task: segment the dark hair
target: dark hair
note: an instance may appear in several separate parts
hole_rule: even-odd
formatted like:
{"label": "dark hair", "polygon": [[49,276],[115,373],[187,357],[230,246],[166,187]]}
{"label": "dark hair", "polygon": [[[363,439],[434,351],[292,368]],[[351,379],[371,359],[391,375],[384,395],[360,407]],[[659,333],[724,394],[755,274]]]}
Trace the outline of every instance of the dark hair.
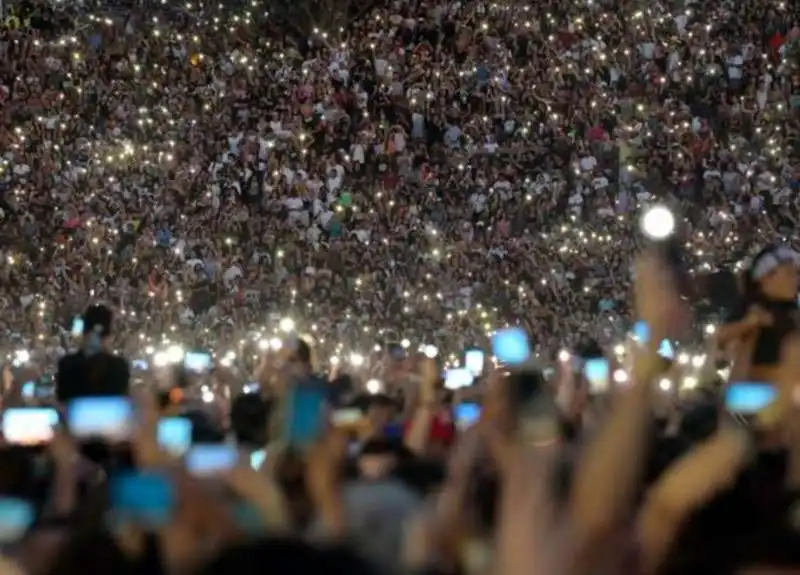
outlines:
{"label": "dark hair", "polygon": [[309,365],[311,364],[311,348],[309,344],[305,340],[301,338],[297,338],[294,345],[294,350],[293,359],[301,363]]}
{"label": "dark hair", "polygon": [[83,328],[84,335],[92,333],[99,327],[101,337],[108,337],[111,333],[111,328],[113,317],[113,313],[107,306],[100,304],[88,306],[85,312],[83,318],[84,323]]}
{"label": "dark hair", "polygon": [[273,572],[277,573],[300,572],[314,573],[323,571],[332,575],[340,574],[355,575],[369,575],[375,572],[367,563],[346,548],[312,546],[298,539],[267,539],[247,543],[224,550],[220,555],[200,570],[200,575],[209,575],[233,573],[244,575],[251,573]]}

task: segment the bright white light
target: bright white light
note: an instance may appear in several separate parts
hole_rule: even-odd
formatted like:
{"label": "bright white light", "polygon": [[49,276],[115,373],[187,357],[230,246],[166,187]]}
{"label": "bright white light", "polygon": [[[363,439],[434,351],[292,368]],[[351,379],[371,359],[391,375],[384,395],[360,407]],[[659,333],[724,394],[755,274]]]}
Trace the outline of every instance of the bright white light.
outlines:
{"label": "bright white light", "polygon": [[232,364],[235,357],[225,356],[220,361],[220,365],[227,368],[231,367]]}
{"label": "bright white light", "polygon": [[642,217],[640,222],[641,230],[645,235],[654,240],[662,240],[670,236],[673,232],[675,228],[675,218],[671,211],[666,206],[660,205],[654,205],[645,212]]}
{"label": "bright white light", "polygon": [[271,338],[269,341],[269,346],[272,350],[277,351],[281,349],[283,344],[282,340],[278,338]]}
{"label": "bright white light", "polygon": [[16,361],[20,364],[24,364],[30,362],[30,352],[27,350],[20,350],[16,352]]}
{"label": "bright white light", "polygon": [[169,363],[178,363],[182,361],[184,356],[184,350],[181,346],[177,345],[172,345],[165,350],[166,361]]}
{"label": "bright white light", "polygon": [[425,345],[423,349],[423,352],[425,356],[432,359],[436,357],[438,354],[438,350],[436,346],[432,345]]}
{"label": "bright white light", "polygon": [[613,379],[615,383],[620,384],[624,384],[628,382],[629,378],[628,374],[625,370],[621,369],[616,369],[613,374]]}
{"label": "bright white light", "polygon": [[713,335],[716,331],[716,326],[712,324],[707,324],[705,327],[705,333],[708,335]]}
{"label": "bright white light", "polygon": [[563,349],[559,351],[558,357],[559,361],[564,362],[568,362],[570,359],[571,353],[567,350]]}
{"label": "bright white light", "polygon": [[678,355],[678,363],[682,365],[688,364],[690,360],[690,358],[688,354],[684,352]]}
{"label": "bright white light", "polygon": [[264,339],[260,339],[258,343],[258,348],[262,351],[266,351],[269,347],[269,341]]}
{"label": "bright white light", "polygon": [[210,391],[207,387],[204,387],[201,392],[202,396],[202,401],[205,403],[211,403],[213,402],[215,398],[214,393]]}
{"label": "bright white light", "polygon": [[161,368],[166,366],[169,362],[168,356],[167,356],[166,352],[161,351],[153,354],[153,365],[157,368]]}
{"label": "bright white light", "polygon": [[698,379],[693,376],[688,376],[683,379],[682,386],[685,389],[693,389],[697,387],[698,383]]}
{"label": "bright white light", "polygon": [[279,326],[281,330],[287,333],[292,332],[295,328],[295,324],[294,320],[288,317],[285,317],[280,320]]}
{"label": "bright white light", "polygon": [[371,379],[366,382],[366,388],[369,394],[376,394],[381,392],[383,386],[382,382],[376,379]]}
{"label": "bright white light", "polygon": [[349,360],[351,364],[355,367],[361,367],[364,363],[364,357],[360,354],[356,353],[352,353],[350,356]]}
{"label": "bright white light", "polygon": [[404,339],[399,343],[401,343],[401,347],[405,348],[403,349],[408,349],[410,346],[410,342],[408,339]]}
{"label": "bright white light", "polygon": [[625,348],[623,344],[618,344],[616,345],[615,345],[613,350],[615,355],[620,356],[624,354],[625,350]]}
{"label": "bright white light", "polygon": [[337,356],[332,356],[330,359],[330,363],[335,366],[335,365],[339,365],[340,361],[340,358]]}
{"label": "bright white light", "polygon": [[663,378],[659,383],[659,388],[663,391],[668,391],[670,390],[672,386],[672,381],[667,378]]}
{"label": "bright white light", "polygon": [[379,344],[375,344],[373,348],[374,351],[376,352],[380,352],[382,348],[381,347]]}
{"label": "bright white light", "polygon": [[147,345],[145,349],[145,353],[148,355],[152,355],[154,352],[154,347],[150,345]]}
{"label": "bright white light", "polygon": [[705,354],[701,354],[701,355],[694,356],[692,359],[692,366],[695,368],[699,368],[703,366],[706,360],[706,358]]}

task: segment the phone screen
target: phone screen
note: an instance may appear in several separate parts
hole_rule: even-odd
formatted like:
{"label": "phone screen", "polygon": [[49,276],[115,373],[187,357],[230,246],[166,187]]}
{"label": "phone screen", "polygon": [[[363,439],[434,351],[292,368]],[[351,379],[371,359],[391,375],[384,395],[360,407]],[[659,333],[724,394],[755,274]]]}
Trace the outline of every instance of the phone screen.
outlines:
{"label": "phone screen", "polygon": [[590,393],[603,393],[608,390],[610,373],[608,360],[604,358],[592,358],[585,360],[583,367],[583,373],[588,383]]}
{"label": "phone screen", "polygon": [[457,427],[462,430],[470,427],[476,423],[480,417],[481,412],[481,408],[479,404],[472,402],[459,403],[455,408],[455,417]]}
{"label": "phone screen", "polygon": [[251,467],[255,470],[259,470],[263,464],[266,458],[267,454],[266,449],[260,449],[262,450],[257,450],[251,453],[250,458],[250,463]]}
{"label": "phone screen", "polygon": [[21,539],[32,525],[35,518],[35,510],[33,504],[23,499],[8,497],[0,497],[0,544],[6,544],[13,543]]}
{"label": "phone screen", "polygon": [[[650,338],[649,327],[646,322],[640,320],[635,323],[631,331],[633,339],[641,345],[646,344]],[[670,341],[664,338],[659,345],[657,352],[659,355],[667,359],[674,359],[675,355],[674,347]]]}
{"label": "phone screen", "polygon": [[175,502],[175,495],[173,485],[166,476],[158,473],[137,472],[118,473],[110,479],[109,491],[112,517],[115,521],[126,522],[133,522],[150,527],[163,526],[169,521]]}
{"label": "phone screen", "polygon": [[192,433],[193,426],[190,419],[183,417],[164,417],[159,420],[157,431],[157,437],[159,445],[169,454],[178,457],[183,456],[191,445]]}
{"label": "phone screen", "polygon": [[185,353],[184,358],[184,367],[189,371],[197,373],[204,373],[210,369],[212,362],[212,358],[210,354],[205,352],[194,352],[190,351]]}
{"label": "phone screen", "polygon": [[27,399],[33,399],[36,395],[36,380],[30,380],[22,385],[21,390],[21,394],[22,398]]}
{"label": "phone screen", "polygon": [[145,371],[149,369],[149,365],[147,361],[143,359],[135,359],[131,361],[132,367],[136,370]]}
{"label": "phone screen", "polygon": [[327,397],[325,390],[317,387],[308,388],[301,386],[295,386],[287,396],[287,410],[285,422],[285,434],[286,440],[290,445],[307,446],[316,441],[323,430],[325,424],[324,417],[324,409]]}
{"label": "phone screen", "polygon": [[129,398],[121,396],[111,396],[109,397],[85,397],[72,400],[68,406],[68,426],[73,435],[79,439],[98,438],[115,442],[128,440],[133,428],[133,408]]}
{"label": "phone screen", "polygon": [[84,330],[84,322],[83,318],[78,316],[74,318],[71,327],[71,335],[76,337],[82,335]]}
{"label": "phone screen", "polygon": [[526,362],[530,357],[530,350],[527,333],[522,328],[509,328],[497,331],[491,339],[492,352],[499,362],[510,365],[517,365]]}
{"label": "phone screen", "polygon": [[465,366],[475,377],[479,377],[482,373],[484,368],[485,354],[483,350],[477,349],[470,349],[465,352]]}
{"label": "phone screen", "polygon": [[466,368],[455,368],[446,370],[445,375],[445,388],[453,390],[470,386],[474,380],[474,376],[470,370]]}
{"label": "phone screen", "polygon": [[206,444],[197,444],[193,446],[187,451],[185,460],[187,469],[194,474],[203,476],[217,474],[231,469],[236,465],[238,458],[238,453],[235,447],[231,445],[222,443]]}
{"label": "phone screen", "polygon": [[343,426],[352,425],[360,421],[363,417],[363,412],[358,408],[344,408],[333,411],[332,415],[332,421],[335,426]]}
{"label": "phone screen", "polygon": [[725,392],[725,403],[726,407],[729,411],[746,415],[754,414],[770,405],[777,397],[777,389],[771,384],[763,382],[735,382],[729,384]]}
{"label": "phone screen", "polygon": [[58,413],[55,408],[45,407],[18,407],[5,409],[2,416],[2,429],[3,437],[7,443],[19,445],[38,445],[47,443],[53,439],[54,433],[54,428],[58,425],[59,419]]}

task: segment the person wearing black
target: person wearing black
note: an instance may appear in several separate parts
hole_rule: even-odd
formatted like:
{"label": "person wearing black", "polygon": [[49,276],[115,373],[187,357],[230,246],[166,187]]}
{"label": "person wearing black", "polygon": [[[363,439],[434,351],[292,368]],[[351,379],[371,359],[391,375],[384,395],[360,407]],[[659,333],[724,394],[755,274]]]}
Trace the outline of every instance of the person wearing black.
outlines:
{"label": "person wearing black", "polygon": [[79,351],[65,356],[59,361],[56,379],[56,396],[59,402],[64,403],[79,397],[127,395],[129,391],[130,379],[130,370],[127,362],[122,358],[116,356],[108,351],[113,314],[110,309],[102,305],[95,305],[88,308],[83,317],[84,324],[82,345]]}
{"label": "person wearing black", "polygon": [[760,251],[753,259],[745,273],[743,295],[739,308],[719,330],[717,337],[719,343],[723,348],[736,343],[736,353],[730,381],[749,380],[774,382],[780,379],[779,370],[787,336],[797,330],[795,318],[799,281],[797,267],[800,256],[786,246],[768,246]]}

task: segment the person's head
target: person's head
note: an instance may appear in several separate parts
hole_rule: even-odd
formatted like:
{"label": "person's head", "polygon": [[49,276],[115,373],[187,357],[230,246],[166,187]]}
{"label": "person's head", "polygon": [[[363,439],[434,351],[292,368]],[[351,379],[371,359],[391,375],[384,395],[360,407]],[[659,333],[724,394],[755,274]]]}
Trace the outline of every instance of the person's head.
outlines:
{"label": "person's head", "polygon": [[286,351],[285,362],[291,373],[298,377],[302,376],[309,375],[313,372],[311,347],[304,339],[297,337],[290,341],[286,345]]}
{"label": "person's head", "polygon": [[384,438],[373,438],[366,442],[362,447],[359,453],[357,463],[360,476],[366,479],[379,479],[388,476],[397,467],[399,460],[399,450],[398,443]]}
{"label": "person's head", "polygon": [[767,246],[754,257],[747,271],[745,279],[745,297],[750,300],[766,299],[776,301],[794,301],[797,297],[800,281],[798,277],[797,266],[800,261],[800,255],[789,248],[784,246]]}
{"label": "person's head", "polygon": [[101,304],[89,306],[85,312],[83,318],[83,347],[85,351],[92,353],[96,353],[105,347],[111,334],[113,315],[112,311],[107,307]]}
{"label": "person's head", "polygon": [[366,415],[373,430],[381,430],[387,427],[393,419],[395,414],[396,404],[389,396],[382,394],[377,394],[370,396],[366,412]]}

